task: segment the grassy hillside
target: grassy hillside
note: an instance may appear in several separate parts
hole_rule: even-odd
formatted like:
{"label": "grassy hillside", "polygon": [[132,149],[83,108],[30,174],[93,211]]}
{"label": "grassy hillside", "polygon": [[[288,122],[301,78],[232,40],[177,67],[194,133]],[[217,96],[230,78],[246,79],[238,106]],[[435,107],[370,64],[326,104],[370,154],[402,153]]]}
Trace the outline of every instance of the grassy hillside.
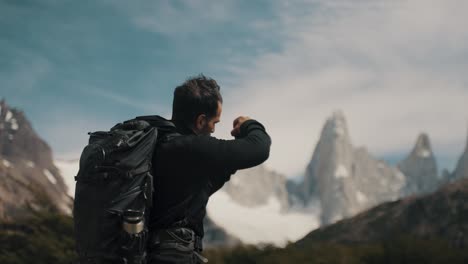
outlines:
{"label": "grassy hillside", "polygon": [[25,263],[46,264],[56,263],[58,264],[65,263],[70,264],[76,257],[74,250],[73,229],[73,223],[71,217],[55,213],[45,212],[36,213],[24,219],[18,220],[13,223],[0,223],[0,263],[5,264],[21,264]]}
{"label": "grassy hillside", "polygon": [[270,246],[264,247],[246,246],[238,247],[231,249],[222,249],[205,251],[205,255],[210,259],[210,263],[223,264],[235,264],[239,263],[252,264],[286,264],[290,263],[299,264],[379,264],[401,263],[414,264],[420,263],[429,264],[445,264],[449,263],[456,264],[468,263],[468,251],[460,249],[452,248],[446,241],[437,239],[425,240],[413,237],[405,236],[401,236],[392,240],[370,244],[357,244],[353,245],[349,244],[320,242],[307,244],[299,247],[292,244],[283,249],[277,248]]}

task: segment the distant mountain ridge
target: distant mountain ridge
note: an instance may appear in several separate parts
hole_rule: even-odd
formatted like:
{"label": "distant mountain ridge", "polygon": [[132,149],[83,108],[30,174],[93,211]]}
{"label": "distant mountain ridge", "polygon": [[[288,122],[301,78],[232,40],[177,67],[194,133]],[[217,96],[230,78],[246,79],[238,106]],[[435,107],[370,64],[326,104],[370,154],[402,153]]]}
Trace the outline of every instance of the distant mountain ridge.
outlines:
{"label": "distant mountain ridge", "polygon": [[408,156],[396,166],[391,166],[384,161],[373,158],[365,148],[355,148],[351,141],[344,113],[337,110],[325,123],[319,140],[313,153],[312,158],[306,169],[305,176],[303,182],[298,184],[289,183],[288,187],[297,200],[301,200],[306,206],[311,203],[320,205],[321,211],[321,221],[322,225],[333,223],[339,220],[353,216],[362,211],[383,202],[396,200],[409,195],[429,193],[435,191],[439,186],[452,180],[468,176],[468,156],[465,152],[460,160],[456,171],[452,174],[447,172],[439,176],[435,158],[432,151],[429,136],[423,133],[419,136],[413,149]]}

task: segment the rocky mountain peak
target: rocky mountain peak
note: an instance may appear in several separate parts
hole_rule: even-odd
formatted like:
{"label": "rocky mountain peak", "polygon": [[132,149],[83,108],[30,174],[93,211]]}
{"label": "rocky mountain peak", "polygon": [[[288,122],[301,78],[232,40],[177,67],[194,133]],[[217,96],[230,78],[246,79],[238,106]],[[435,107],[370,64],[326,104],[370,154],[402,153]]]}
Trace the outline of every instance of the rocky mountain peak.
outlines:
{"label": "rocky mountain peak", "polygon": [[333,140],[337,138],[345,139],[349,139],[349,135],[348,130],[346,119],[344,113],[340,110],[335,110],[337,111],[333,112],[332,116],[328,118],[324,127],[322,131],[321,139],[324,140],[328,139]]}
{"label": "rocky mountain peak", "polygon": [[428,158],[432,156],[432,151],[431,144],[429,138],[429,137],[426,133],[422,133],[418,136],[416,144],[413,149],[412,154],[422,158]]}
{"label": "rocky mountain peak", "polygon": [[53,163],[52,158],[52,152],[49,146],[43,140],[38,137],[31,124],[22,111],[11,107],[6,102],[4,98],[0,103],[0,155],[9,158],[26,160],[45,167],[45,166]]}
{"label": "rocky mountain peak", "polygon": [[435,158],[433,155],[429,138],[427,134],[423,133],[418,136],[416,143],[412,151],[398,166],[399,168],[407,178],[407,182],[402,195],[409,195],[419,193],[426,193],[434,191],[439,184],[438,170]]}
{"label": "rocky mountain peak", "polygon": [[[329,185],[336,181],[348,178],[351,165],[352,148],[348,131],[346,119],[342,111],[335,111],[326,121],[324,125],[318,142],[313,153],[312,159],[306,169],[306,174],[304,179],[303,190],[303,195],[305,202],[317,199],[320,192],[319,188],[325,188],[321,185]],[[326,177],[326,175],[334,175],[330,177]]]}
{"label": "rocky mountain peak", "polygon": [[[16,131],[18,130],[19,126],[17,117],[22,114],[22,113],[18,111],[15,109],[10,109],[5,100],[6,99],[2,99],[0,102],[0,130],[5,130],[10,132],[10,135]],[[9,137],[9,141],[10,140],[14,139],[10,136]]]}

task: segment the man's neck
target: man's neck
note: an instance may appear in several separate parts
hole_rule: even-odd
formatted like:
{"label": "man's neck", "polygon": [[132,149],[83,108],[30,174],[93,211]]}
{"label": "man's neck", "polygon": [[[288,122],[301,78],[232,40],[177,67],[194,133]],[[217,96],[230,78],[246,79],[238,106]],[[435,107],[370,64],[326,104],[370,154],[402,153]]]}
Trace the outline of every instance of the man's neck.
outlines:
{"label": "man's neck", "polygon": [[174,123],[179,133],[184,134],[191,134],[198,135],[194,130],[194,129],[185,124],[186,123],[179,120],[177,120],[171,119],[170,121]]}

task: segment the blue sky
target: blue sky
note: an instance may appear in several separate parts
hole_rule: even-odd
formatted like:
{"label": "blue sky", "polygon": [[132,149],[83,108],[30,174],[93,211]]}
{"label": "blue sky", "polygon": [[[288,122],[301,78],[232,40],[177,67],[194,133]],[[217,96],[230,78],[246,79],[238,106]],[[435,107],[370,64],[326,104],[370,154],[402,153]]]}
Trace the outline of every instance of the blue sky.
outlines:
{"label": "blue sky", "polygon": [[346,115],[353,144],[366,147],[375,156],[395,162],[407,155],[421,132],[428,132],[441,167],[453,167],[464,149],[468,126],[468,32],[464,9],[468,10],[467,1],[366,1],[304,0],[292,1],[236,1],[232,0],[142,1],[107,0],[91,1],[51,0],[29,1],[0,0],[0,96],[5,97],[10,105],[23,109],[41,136],[52,146],[56,157],[76,158],[86,141],[86,132],[110,127],[116,122],[139,115],[156,114],[170,117],[173,88],[189,76],[203,73],[216,79],[220,83],[225,100],[223,118],[215,136],[228,139],[232,120],[239,115],[248,115],[266,124],[274,142],[268,166],[288,175],[300,175],[308,162],[325,120],[336,110],[341,109]]}

